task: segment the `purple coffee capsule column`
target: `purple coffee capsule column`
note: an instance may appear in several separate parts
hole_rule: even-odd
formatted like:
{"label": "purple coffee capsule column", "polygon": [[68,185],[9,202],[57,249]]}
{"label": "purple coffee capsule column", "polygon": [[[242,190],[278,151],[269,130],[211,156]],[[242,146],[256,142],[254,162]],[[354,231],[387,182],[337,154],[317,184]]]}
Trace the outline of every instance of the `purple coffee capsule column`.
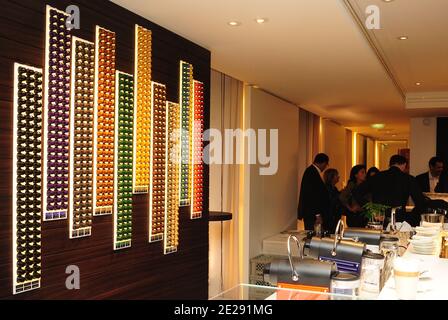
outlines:
{"label": "purple coffee capsule column", "polygon": [[65,12],[47,5],[46,12],[46,29],[44,107],[43,148],[43,220],[46,221],[66,219],[68,206],[69,130],[70,97],[71,77],[71,34],[67,27],[67,19],[69,15]]}

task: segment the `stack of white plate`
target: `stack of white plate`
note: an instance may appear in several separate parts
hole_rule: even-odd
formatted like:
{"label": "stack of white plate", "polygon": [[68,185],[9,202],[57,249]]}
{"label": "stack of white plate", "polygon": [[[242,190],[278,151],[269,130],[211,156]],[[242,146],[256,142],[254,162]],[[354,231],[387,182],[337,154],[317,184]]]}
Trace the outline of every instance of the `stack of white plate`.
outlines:
{"label": "stack of white plate", "polygon": [[416,227],[416,234],[410,241],[412,245],[412,251],[417,254],[428,255],[436,255],[439,249],[440,231],[440,227],[432,227],[427,226],[423,227]]}

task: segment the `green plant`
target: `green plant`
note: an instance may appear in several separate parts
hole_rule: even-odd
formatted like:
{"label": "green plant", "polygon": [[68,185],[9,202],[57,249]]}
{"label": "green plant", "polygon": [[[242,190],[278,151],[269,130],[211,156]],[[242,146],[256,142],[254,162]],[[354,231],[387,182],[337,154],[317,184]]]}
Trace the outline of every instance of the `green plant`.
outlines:
{"label": "green plant", "polygon": [[370,221],[380,221],[384,220],[384,217],[386,213],[386,210],[390,209],[390,207],[385,205],[369,202],[363,206],[364,211],[363,212],[364,215],[369,218]]}

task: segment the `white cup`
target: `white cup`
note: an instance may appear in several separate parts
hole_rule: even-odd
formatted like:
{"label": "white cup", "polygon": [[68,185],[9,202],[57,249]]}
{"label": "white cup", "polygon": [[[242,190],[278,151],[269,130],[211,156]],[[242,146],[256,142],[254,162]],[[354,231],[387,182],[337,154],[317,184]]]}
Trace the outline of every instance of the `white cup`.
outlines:
{"label": "white cup", "polygon": [[398,299],[403,300],[415,300],[417,296],[418,286],[420,271],[420,266],[418,261],[410,259],[400,258],[396,258],[394,262],[394,269],[395,287]]}

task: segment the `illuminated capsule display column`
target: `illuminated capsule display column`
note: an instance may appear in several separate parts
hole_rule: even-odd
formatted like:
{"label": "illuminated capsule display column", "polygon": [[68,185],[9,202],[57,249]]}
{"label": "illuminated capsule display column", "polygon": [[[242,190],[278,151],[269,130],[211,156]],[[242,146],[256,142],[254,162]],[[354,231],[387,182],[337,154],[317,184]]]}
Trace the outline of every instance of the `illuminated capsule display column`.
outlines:
{"label": "illuminated capsule display column", "polygon": [[116,143],[115,148],[115,174],[114,197],[114,250],[124,249],[131,246],[132,232],[132,206],[133,184],[133,137],[134,95],[134,80],[132,75],[127,74],[117,71],[116,82],[116,92],[115,139]]}
{"label": "illuminated capsule display column", "polygon": [[42,208],[41,199],[41,160],[42,120],[42,70],[26,66],[15,64],[14,105],[13,164],[13,294],[16,294],[35,289],[40,287],[41,273],[41,212]]}
{"label": "illuminated capsule display column", "polygon": [[191,214],[191,219],[198,219],[202,217],[203,205],[203,160],[202,162],[203,154],[203,143],[204,121],[204,93],[203,95],[204,86],[202,82],[194,81],[194,108],[193,115],[194,119],[193,130],[193,172],[192,191]]}
{"label": "illuminated capsule display column", "polygon": [[180,148],[180,138],[179,134],[180,128],[180,108],[178,103],[167,102],[167,124],[166,136],[167,148],[166,153],[167,157],[166,161],[167,165],[166,180],[166,202],[165,221],[164,244],[164,253],[167,254],[177,252],[177,248],[179,244],[179,170]]}
{"label": "illuminated capsule display column", "polygon": [[70,123],[70,161],[69,174],[70,178],[69,183],[69,232],[70,238],[86,237],[91,235],[93,208],[93,156],[94,90],[95,62],[95,47],[94,43],[73,37],[72,58],[72,77]]}
{"label": "illuminated capsule display column", "polygon": [[149,217],[149,241],[152,242],[163,240],[164,231],[165,209],[166,155],[166,89],[165,85],[152,82],[152,104],[153,108],[151,121],[153,125],[153,131],[151,136],[152,154],[150,165],[150,176]]}
{"label": "illuminated capsule display column", "polygon": [[96,94],[95,113],[94,167],[94,215],[105,215],[112,214],[113,209],[114,191],[114,138],[115,134],[114,130],[115,110],[115,54],[116,42],[115,33],[97,26],[96,31],[96,74],[95,78]]}
{"label": "illuminated capsule display column", "polygon": [[71,61],[71,36],[66,23],[69,14],[47,6],[46,17],[46,43],[45,74],[45,109],[43,141],[43,161],[44,165],[43,180],[43,205],[45,221],[63,219],[67,218],[68,200],[68,175],[69,129],[70,87]]}
{"label": "illuminated capsule display column", "polygon": [[152,32],[140,26],[136,25],[135,34],[136,49],[135,50],[135,96],[135,108],[134,114],[135,118],[134,125],[134,130],[136,137],[134,140],[134,167],[133,188],[134,193],[139,194],[148,193],[150,181],[150,169],[151,147],[150,143],[151,131],[151,70],[152,66],[151,62],[152,54]]}
{"label": "illuminated capsule display column", "polygon": [[192,114],[193,104],[193,67],[191,64],[181,61],[180,64],[180,93],[181,115],[181,153],[180,176],[180,206],[189,206],[190,202],[192,186],[192,132],[193,118]]}

